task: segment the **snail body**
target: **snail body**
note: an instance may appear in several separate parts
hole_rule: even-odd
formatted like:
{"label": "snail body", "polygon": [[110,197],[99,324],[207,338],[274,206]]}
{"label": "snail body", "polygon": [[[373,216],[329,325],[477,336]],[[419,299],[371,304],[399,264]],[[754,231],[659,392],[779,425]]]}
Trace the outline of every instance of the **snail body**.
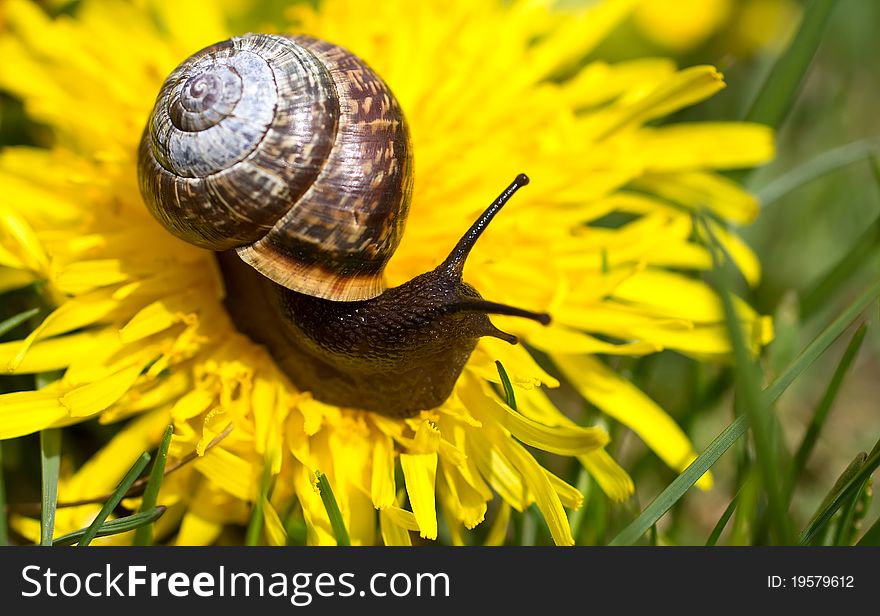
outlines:
{"label": "snail body", "polygon": [[226,287],[226,305],[239,330],[265,346],[295,385],[327,403],[405,417],[439,405],[447,398],[480,336],[495,336],[513,343],[516,339],[492,326],[487,313],[511,314],[548,322],[548,316],[488,302],[460,278],[467,254],[489,221],[527,178],[520,176],[480,217],[440,266],[396,288],[384,289],[383,270],[401,239],[412,191],[412,150],[403,111],[388,87],[362,60],[340,47],[310,37],[255,34],[233,38],[195,53],[170,74],[161,90],[140,142],[138,172],[141,191],[149,210],[171,233],[193,244],[216,251]]}

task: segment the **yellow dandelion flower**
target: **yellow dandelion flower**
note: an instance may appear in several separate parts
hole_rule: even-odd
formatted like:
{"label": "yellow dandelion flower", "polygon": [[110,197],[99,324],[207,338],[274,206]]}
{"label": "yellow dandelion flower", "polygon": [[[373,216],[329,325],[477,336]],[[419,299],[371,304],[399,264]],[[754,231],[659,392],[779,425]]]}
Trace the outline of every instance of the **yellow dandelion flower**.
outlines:
{"label": "yellow dandelion flower", "polygon": [[[573,543],[564,508],[580,507],[581,493],[538,463],[532,449],[576,458],[610,497],[621,501],[633,491],[632,481],[604,449],[608,436],[600,427],[582,427],[559,410],[545,390],[560,384],[522,347],[483,337],[444,404],[403,420],[329,404],[291,384],[266,350],[237,331],[223,304],[224,280],[213,253],[175,239],[149,215],[137,188],[137,144],[162,80],[185,56],[236,33],[216,4],[173,0],[80,2],[73,16],[50,17],[28,0],[11,0],[2,6],[0,88],[22,100],[29,116],[52,130],[46,147],[6,147],[0,154],[0,291],[40,281],[54,308],[26,339],[0,344],[0,373],[64,373],[42,389],[0,395],[0,439],[93,419],[106,423],[129,419],[100,454],[62,479],[60,501],[90,498],[113,485],[143,449],[155,444],[168,420],[176,425],[170,456],[197,458],[168,477],[159,500],[170,507],[158,524],[157,537],[180,544],[217,543],[227,525],[246,523],[253,503],[262,501],[267,542],[286,542],[285,515],[301,512],[310,544],[332,543],[335,537],[313,480],[317,469],[329,478],[353,544],[409,544],[415,533],[428,540],[438,537],[438,511],[454,543],[498,508],[488,542],[501,543],[510,512],[537,504],[557,544]],[[696,456],[688,437],[653,400],[607,367],[599,355],[647,355],[667,348],[710,360],[730,353],[722,308],[712,291],[691,273],[711,267],[711,258],[695,236],[690,211],[705,207],[732,224],[748,223],[757,213],[757,201],[715,170],[758,165],[773,156],[772,135],[765,127],[740,123],[656,125],[655,121],[723,89],[723,77],[711,66],[677,69],[671,61],[655,59],[579,64],[632,10],[633,1],[610,0],[585,9],[559,11],[542,2],[359,2],[325,0],[316,8],[297,5],[272,29],[315,36],[349,48],[382,75],[400,101],[411,129],[415,159],[414,192],[406,232],[385,273],[391,288],[435,267],[508,179],[525,170],[533,182],[481,237],[468,261],[464,279],[492,300],[554,315],[550,327],[499,315],[492,320],[547,356],[584,399],[637,433],[670,467],[680,471]],[[758,260],[734,233],[716,229],[748,282],[760,277]],[[742,301],[737,308],[757,347],[771,339],[770,323]],[[95,508],[77,507],[58,511],[58,533],[81,527]],[[516,411],[499,396],[496,360],[504,365],[516,390]],[[19,517],[12,521],[25,536],[37,533],[31,522]]]}

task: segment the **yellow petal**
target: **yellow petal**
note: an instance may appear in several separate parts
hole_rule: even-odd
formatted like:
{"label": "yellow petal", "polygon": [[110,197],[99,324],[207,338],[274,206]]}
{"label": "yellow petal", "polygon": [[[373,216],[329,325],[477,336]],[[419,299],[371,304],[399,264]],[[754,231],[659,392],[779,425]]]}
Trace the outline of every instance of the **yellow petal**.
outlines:
{"label": "yellow petal", "polygon": [[36,276],[32,273],[23,269],[19,269],[17,259],[0,246],[0,293],[3,293],[24,287],[34,282]]}
{"label": "yellow petal", "polygon": [[530,77],[536,80],[544,78],[559,68],[583,57],[601,41],[618,24],[629,14],[636,2],[630,0],[610,0],[592,6],[579,14],[569,15],[559,28],[533,46],[529,55],[527,68],[530,72]]}
{"label": "yellow petal", "polygon": [[775,154],[773,129],[763,125],[748,123],[725,123],[706,122],[702,123],[679,123],[660,128],[642,129],[638,138],[640,155],[648,172],[657,173],[704,168],[726,169],[755,166],[771,160]]}
{"label": "yellow petal", "polygon": [[695,66],[680,71],[649,91],[635,91],[615,104],[612,110],[584,121],[591,123],[590,130],[594,140],[600,140],[614,133],[666,115],[705,99],[719,91],[725,85],[721,73],[711,66]]}
{"label": "yellow petal", "polygon": [[501,502],[496,513],[488,534],[484,542],[485,546],[500,546],[505,544],[512,509],[507,503]]}
{"label": "yellow petal", "polygon": [[685,171],[677,173],[657,174],[645,175],[633,183],[639,188],[644,189],[694,210],[707,207],[723,218],[739,224],[751,223],[757,216],[760,208],[757,198],[744,190],[740,185],[729,179],[716,174],[699,171]]}
{"label": "yellow petal", "polygon": [[562,92],[573,108],[593,106],[608,102],[628,90],[646,83],[656,83],[674,73],[676,68],[674,61],[664,58],[639,58],[610,65],[601,61],[592,61],[574,77],[563,83]]}
{"label": "yellow petal", "polygon": [[395,480],[395,458],[393,442],[391,438],[376,431],[373,436],[373,445],[371,475],[371,494],[373,505],[380,510],[393,506],[396,491]]}
{"label": "yellow petal", "polygon": [[216,486],[243,501],[250,501],[254,499],[259,481],[258,472],[256,466],[220,446],[212,448],[194,462],[195,467]]}
{"label": "yellow petal", "polygon": [[266,536],[270,545],[279,546],[283,546],[287,544],[287,533],[281,520],[276,510],[268,500],[264,499],[262,505],[264,517]]}
{"label": "yellow petal", "polygon": [[60,401],[61,394],[55,389],[49,390],[16,392],[0,395],[0,439],[14,438],[36,432],[51,427],[57,427],[82,421],[78,418],[71,418],[66,407]]}
{"label": "yellow petal", "polygon": [[457,389],[463,403],[478,417],[482,414],[488,415],[494,424],[506,428],[517,438],[527,444],[543,450],[562,455],[575,455],[604,446],[608,441],[608,434],[600,428],[588,428],[571,425],[546,426],[515,411],[495,398],[487,389],[486,385],[474,378],[466,378]]}
{"label": "yellow petal", "polygon": [[458,469],[447,464],[442,464],[443,475],[444,479],[443,488],[452,504],[452,516],[467,528],[471,530],[484,520],[487,507],[487,500],[463,478]]}
{"label": "yellow petal", "polygon": [[126,263],[119,259],[103,259],[105,260],[80,261],[72,263],[62,268],[55,274],[54,282],[62,292],[72,295],[84,293],[101,287],[110,286],[127,280],[131,277],[132,273]]}
{"label": "yellow petal", "polygon": [[384,509],[379,512],[380,526],[384,545],[389,546],[410,546],[412,545],[409,533],[406,528],[399,526],[391,514],[392,509]]}
{"label": "yellow petal", "polygon": [[620,467],[607,452],[605,449],[598,449],[577,457],[584,467],[597,482],[605,494],[613,500],[620,502],[631,496],[634,491],[634,483],[625,470]]}
{"label": "yellow petal", "polygon": [[[94,344],[100,333],[93,331],[87,331],[40,341],[31,346],[28,352],[15,368],[14,372],[20,374],[52,371],[64,368],[86,356],[94,349]],[[10,371],[9,367],[18,355],[21,349],[22,341],[0,342],[0,373]]]}
{"label": "yellow petal", "polygon": [[179,546],[203,546],[213,544],[219,536],[224,526],[222,523],[208,520],[193,513],[187,513],[184,516],[175,540],[175,544]]}
{"label": "yellow petal", "polygon": [[84,418],[104,410],[117,401],[132,387],[147,364],[136,364],[102,380],[75,388],[66,393],[61,399],[61,403],[68,409],[71,416]]}
{"label": "yellow petal", "polygon": [[530,505],[531,501],[528,497],[520,472],[494,444],[488,441],[485,434],[479,434],[475,429],[468,429],[468,436],[469,446],[468,451],[469,457],[473,459],[480,474],[505,501],[518,511],[523,511]]}
{"label": "yellow petal", "polygon": [[435,500],[435,485],[437,465],[437,453],[432,454],[400,454],[400,460],[407,491],[412,509],[418,523],[421,537],[429,539],[436,539],[438,530],[437,525],[437,516]]}
{"label": "yellow petal", "polygon": [[[704,282],[676,273],[653,269],[649,269],[627,279],[614,291],[614,297],[647,313],[658,316],[702,323],[723,323],[726,317],[720,299],[715,291]],[[741,319],[748,321],[757,318],[754,310],[739,298],[734,298],[735,307]]]}
{"label": "yellow petal", "polygon": [[563,505],[546,471],[537,462],[521,445],[506,439],[496,437],[494,441],[495,445],[506,454],[521,473],[523,478],[534,497],[537,505],[548,525],[552,538],[557,545],[573,545],[574,541]]}
{"label": "yellow petal", "polygon": [[[632,384],[623,380],[598,360],[590,357],[554,356],[554,361],[582,396],[607,414],[628,426],[641,437],[652,450],[674,470],[683,471],[696,455],[687,437],[670,416],[663,411],[657,404]],[[705,490],[711,487],[712,481],[710,473],[706,473],[696,484]]]}
{"label": "yellow petal", "polygon": [[96,454],[78,469],[74,475],[61,483],[60,492],[64,500],[76,500],[93,497],[112,491],[141,453],[150,450],[157,444],[169,422],[169,415],[164,412],[152,412],[144,415],[130,422],[120,431]]}

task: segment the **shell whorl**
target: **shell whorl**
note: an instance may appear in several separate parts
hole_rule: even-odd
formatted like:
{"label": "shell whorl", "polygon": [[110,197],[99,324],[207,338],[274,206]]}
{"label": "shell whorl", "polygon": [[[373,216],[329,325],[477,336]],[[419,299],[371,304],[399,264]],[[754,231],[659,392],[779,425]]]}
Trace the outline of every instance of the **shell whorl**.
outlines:
{"label": "shell whorl", "polygon": [[340,301],[367,299],[384,291],[382,271],[401,238],[411,191],[411,150],[408,133],[399,104],[384,82],[360,59],[338,46],[305,36],[245,35],[209,47],[188,58],[168,77],[159,94],[141,142],[138,167],[141,190],[149,209],[172,233],[196,245],[218,251],[236,249],[242,259],[276,283],[304,294]]}

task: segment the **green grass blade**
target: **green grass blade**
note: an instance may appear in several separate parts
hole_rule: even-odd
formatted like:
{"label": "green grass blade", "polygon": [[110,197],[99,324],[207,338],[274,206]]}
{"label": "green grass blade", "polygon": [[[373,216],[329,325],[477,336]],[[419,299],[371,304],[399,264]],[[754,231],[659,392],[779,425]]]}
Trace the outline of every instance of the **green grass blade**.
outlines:
{"label": "green grass blade", "polygon": [[846,499],[841,508],[841,514],[835,532],[833,543],[836,546],[850,546],[856,530],[854,526],[855,513],[860,499],[867,487],[867,479],[862,485],[859,490]]}
{"label": "green grass blade", "polygon": [[590,505],[590,499],[592,495],[592,482],[589,474],[583,466],[580,466],[575,486],[578,491],[582,494],[584,499],[581,507],[576,510],[569,511],[568,518],[572,536],[577,544],[577,542],[585,518],[585,514]]}
{"label": "green grass blade", "polygon": [[859,540],[856,545],[861,546],[880,546],[880,518],[878,518]]}
{"label": "green grass blade", "polygon": [[120,482],[117,487],[104,504],[96,517],[91,524],[85,531],[82,537],[78,543],[79,546],[87,546],[96,537],[98,530],[110,514],[116,507],[134,482],[140,475],[146,467],[151,458],[150,453],[144,452],[136,461]]}
{"label": "green grass blade", "polygon": [[[158,448],[156,457],[153,463],[147,485],[146,485],[139,510],[142,513],[153,510],[156,506],[158,495],[164,476],[164,472],[167,460],[167,455],[173,431],[173,425],[168,425]],[[133,540],[133,545],[151,545],[153,537],[153,524],[145,524],[137,528]]]}
{"label": "green grass blade", "polygon": [[739,489],[724,511],[709,536],[705,544],[708,547],[712,547],[716,545],[720,536],[737,507],[739,500],[741,489]]}
{"label": "green grass blade", "polygon": [[672,507],[684,494],[720,457],[723,453],[748,430],[748,421],[746,416],[742,415],[733,422],[675,479],[643,511],[632,523],[625,528],[611,541],[609,545],[630,545],[634,543]]}
{"label": "green grass blade", "polygon": [[806,5],[798,31],[789,46],[776,61],[745,117],[747,121],[758,122],[775,128],[780,126],[790,109],[809,66],[822,39],[832,9],[837,4],[836,0],[810,0]]}
{"label": "green grass blade", "polygon": [[8,533],[7,514],[4,475],[3,470],[2,441],[0,441],[0,546],[4,546],[8,545]]}
{"label": "green grass blade", "polygon": [[721,254],[725,255],[723,263],[731,263],[732,259],[725,252],[705,219],[701,218],[702,226],[706,233],[708,241],[706,245],[710,252],[713,265],[711,274],[725,314],[726,329],[733,348],[737,396],[749,420],[752,429],[756,458],[766,493],[772,531],[778,543],[785,545],[790,544],[793,536],[787,512],[786,500],[780,483],[778,470],[784,457],[775,416],[761,401],[761,376],[758,365],[753,358],[735,308],[728,278],[723,269]]}
{"label": "green grass blade", "polygon": [[862,461],[861,456],[852,463],[837,482],[817,512],[803,531],[797,542],[802,545],[808,545],[818,533],[823,530],[833,515],[849,497],[856,495],[880,464],[880,440],[863,463],[855,464]]}
{"label": "green grass blade", "polygon": [[763,398],[766,405],[772,404],[804,370],[816,360],[855,320],[880,294],[880,281],[877,281],[867,289],[843,312],[827,326],[821,332],[798,356],[787,370],[771,383],[763,392]]}
{"label": "green grass blade", "polygon": [[341,546],[350,546],[350,539],[335,497],[326,475],[316,470],[315,475],[319,492],[326,510],[338,545]]}
{"label": "green grass blade", "polygon": [[859,351],[864,340],[867,329],[867,323],[863,323],[854,334],[847,347],[836,369],[822,398],[815,411],[808,427],[795,454],[787,490],[790,499],[791,494],[812,452],[846,375]]}
{"label": "green grass blade", "polygon": [[817,313],[825,304],[829,297],[833,297],[840,286],[852,277],[880,246],[880,215],[850,244],[849,251],[840,259],[803,293],[801,304],[801,316],[805,320]]}
{"label": "green grass blade", "polygon": [[48,429],[40,432],[41,474],[41,539],[40,544],[44,546],[51,546],[54,529],[60,467],[61,433],[59,429]]}
{"label": "green grass blade", "polygon": [[502,384],[505,394],[507,403],[510,408],[517,411],[517,408],[514,390],[505,369],[500,361],[496,360],[495,362]]}
{"label": "green grass blade", "polygon": [[271,479],[271,469],[268,460],[264,463],[262,476],[257,497],[254,503],[246,532],[245,541],[245,545],[250,546],[255,546],[259,544],[264,522],[264,509],[263,505],[268,496]]}
{"label": "green grass blade", "polygon": [[[625,528],[611,541],[609,545],[631,545],[675,504],[685,493],[720,457],[723,453],[748,430],[748,418],[744,414],[734,421],[674,480],[645,508],[639,516]],[[846,310],[831,323],[803,350],[789,367],[762,392],[762,404],[768,408],[776,401],[793,381],[827,349],[880,293],[880,280],[868,289]]]}
{"label": "green grass blade", "polygon": [[40,312],[40,308],[32,308],[34,309],[27,310],[6,319],[0,322],[0,337],[17,327]]}
{"label": "green grass blade", "polygon": [[[156,520],[164,514],[166,507],[160,506],[153,509],[106,522],[100,525],[95,535],[97,537],[108,536],[127,532],[151,525]],[[88,529],[81,529],[57,538],[53,541],[53,546],[67,546],[75,544],[81,541]]]}
{"label": "green grass blade", "polygon": [[845,144],[817,155],[809,160],[780,175],[755,192],[763,209],[777,202],[783,197],[814,180],[855,163],[871,159],[880,153],[880,138],[872,137]]}

